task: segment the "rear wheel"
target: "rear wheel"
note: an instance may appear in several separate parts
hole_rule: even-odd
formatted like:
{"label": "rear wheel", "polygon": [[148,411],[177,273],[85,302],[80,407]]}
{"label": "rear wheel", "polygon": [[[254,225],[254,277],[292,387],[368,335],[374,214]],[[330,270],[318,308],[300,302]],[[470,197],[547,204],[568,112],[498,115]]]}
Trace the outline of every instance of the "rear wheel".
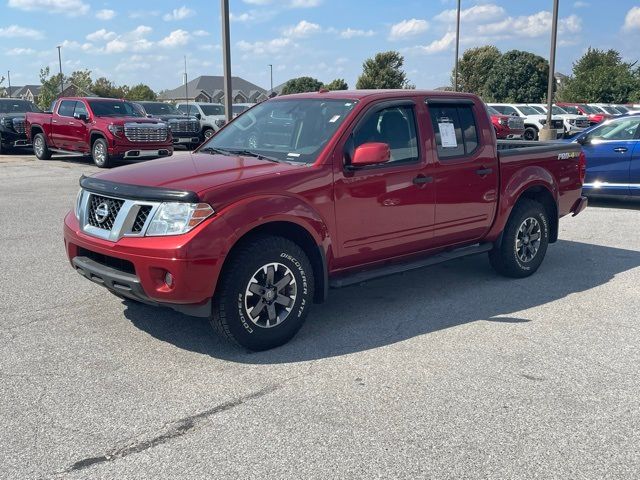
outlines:
{"label": "rear wheel", "polygon": [[489,252],[490,263],[497,272],[508,277],[521,278],[531,275],[539,268],[545,256],[549,241],[549,223],[547,213],[543,205],[535,201],[522,198],[514,208],[505,228],[500,248],[495,248]]}
{"label": "rear wheel", "polygon": [[44,134],[39,133],[34,136],[33,142],[33,148],[35,156],[40,160],[47,160],[51,158],[51,152],[48,148]]}
{"label": "rear wheel", "polygon": [[268,236],[260,236],[241,246],[234,252],[226,265],[214,298],[212,315],[210,319],[213,328],[221,335],[232,342],[251,350],[258,351],[270,349],[286,343],[296,334],[303,324],[309,307],[312,302],[314,285],[311,265],[304,251],[296,244],[282,237]]}
{"label": "rear wheel", "polygon": [[108,151],[108,147],[106,142],[103,138],[99,138],[94,141],[92,148],[92,157],[94,164],[100,168],[109,168],[113,165],[113,161],[110,157]]}

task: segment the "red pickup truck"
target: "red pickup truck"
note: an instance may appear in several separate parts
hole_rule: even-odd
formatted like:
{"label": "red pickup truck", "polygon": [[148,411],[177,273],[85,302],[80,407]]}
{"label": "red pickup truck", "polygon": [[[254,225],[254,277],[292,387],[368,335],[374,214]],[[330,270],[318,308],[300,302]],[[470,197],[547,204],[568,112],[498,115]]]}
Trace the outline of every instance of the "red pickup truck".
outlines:
{"label": "red pickup truck", "polygon": [[51,112],[38,113],[29,111],[26,116],[26,131],[38,159],[50,159],[53,152],[80,154],[91,154],[93,161],[98,167],[105,168],[111,167],[117,159],[139,160],[173,155],[173,143],[170,129],[166,123],[158,119],[148,119],[133,103],[123,100],[92,97],[84,98],[67,97],[61,98],[54,102]]}
{"label": "red pickup truck", "polygon": [[557,241],[559,217],[580,213],[588,203],[581,190],[585,174],[585,158],[578,143],[497,143],[484,103],[472,94],[411,90],[359,91],[309,93],[277,97],[258,105],[233,120],[193,153],[190,160],[162,159],[152,165],[138,164],[82,178],[76,204],[63,221],[65,242],[70,263],[78,272],[119,296],[207,318],[223,336],[248,349],[261,350],[281,345],[293,337],[301,326],[313,302],[323,302],[330,287],[341,287],[467,255],[487,253],[495,270],[510,277],[526,277],[538,270],[549,244]]}

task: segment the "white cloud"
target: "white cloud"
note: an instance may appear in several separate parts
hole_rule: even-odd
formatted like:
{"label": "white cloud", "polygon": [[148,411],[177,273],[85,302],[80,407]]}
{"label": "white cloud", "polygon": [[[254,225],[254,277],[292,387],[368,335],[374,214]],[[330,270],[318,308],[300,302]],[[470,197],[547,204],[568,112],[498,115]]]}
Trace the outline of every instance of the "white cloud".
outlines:
{"label": "white cloud", "polygon": [[296,25],[288,28],[283,31],[284,35],[288,37],[301,38],[317,33],[321,31],[320,25],[306,21],[307,20],[302,20]]}
{"label": "white cloud", "polygon": [[624,27],[623,25],[624,30],[629,31],[636,29],[640,29],[640,7],[632,7],[627,13],[625,17]]}
{"label": "white cloud", "polygon": [[114,18],[116,14],[117,13],[113,10],[107,9],[102,9],[97,12],[96,15],[97,18],[103,20],[110,20]]}
{"label": "white cloud", "polygon": [[[542,11],[528,16],[510,17],[498,22],[478,26],[478,33],[485,35],[492,35],[503,34],[513,38],[513,36],[534,38],[546,34],[551,31],[552,15],[549,11]],[[578,33],[581,29],[581,19],[576,15],[569,15],[571,16],[559,19],[559,33],[569,32],[570,33]]]}
{"label": "white cloud", "polygon": [[285,2],[278,0],[276,3],[276,0],[243,0],[246,4],[261,6],[271,5],[275,3],[284,4],[285,7],[292,8],[310,8],[319,6],[322,2],[322,0],[288,0]]}
{"label": "white cloud", "polygon": [[169,35],[158,42],[160,46],[169,48],[186,45],[190,39],[189,33],[187,31],[180,29],[171,32]]}
{"label": "white cloud", "polygon": [[591,5],[587,2],[583,1],[575,1],[573,5],[575,9],[576,8],[585,8]]}
{"label": "white cloud", "polygon": [[341,31],[339,36],[342,38],[349,39],[357,37],[369,37],[374,35],[376,33],[372,30],[365,30],[348,28]]}
{"label": "white cloud", "polygon": [[110,41],[106,44],[104,48],[104,52],[109,54],[116,53],[121,53],[127,50],[128,46],[126,42],[120,39],[115,39]]}
{"label": "white cloud", "polygon": [[195,30],[197,31],[192,32],[193,35],[199,37],[203,37],[208,36],[211,34],[205,30]]}
{"label": "white cloud", "polygon": [[13,38],[22,38],[39,39],[44,37],[43,33],[37,30],[29,28],[21,27],[17,25],[11,25],[5,28],[0,28],[0,37]]}
{"label": "white cloud", "polygon": [[180,7],[180,8],[172,10],[171,12],[164,15],[163,18],[166,21],[175,21],[184,19],[193,16],[195,13],[195,11],[185,6]]}
{"label": "white cloud", "polygon": [[246,52],[250,52],[256,55],[261,55],[267,53],[274,54],[272,53],[277,53],[292,45],[291,39],[287,38],[276,38],[268,41],[257,41],[252,43],[242,40],[236,44],[239,49]]}
{"label": "white cloud", "polygon": [[81,48],[81,44],[79,42],[71,40],[64,40],[60,45],[63,49],[67,49],[74,50]]}
{"label": "white cloud", "polygon": [[445,33],[443,37],[439,39],[434,41],[427,45],[417,47],[417,50],[423,53],[430,54],[438,53],[446,50],[450,48],[454,44],[456,36],[455,32],[451,31]]}
{"label": "white cloud", "polygon": [[426,20],[413,18],[411,19],[402,21],[393,25],[390,30],[389,37],[390,40],[397,40],[420,34],[428,30],[429,24]]}
{"label": "white cloud", "polygon": [[113,39],[117,36],[115,32],[111,31],[107,31],[107,30],[103,28],[87,35],[86,34],[86,39],[92,42],[101,41],[108,41]]}
{"label": "white cloud", "polygon": [[9,7],[27,11],[43,10],[47,12],[65,14],[71,16],[75,16],[87,14],[90,10],[90,6],[81,0],[9,0],[8,5]]}
{"label": "white cloud", "polygon": [[31,55],[35,53],[35,50],[34,50],[30,48],[13,48],[6,51],[6,55],[13,56]]}
{"label": "white cloud", "polygon": [[[494,20],[504,15],[505,11],[503,7],[493,4],[483,4],[479,5],[475,5],[466,9],[461,9],[460,15],[461,21],[468,21],[479,22],[489,20]],[[449,9],[451,10],[446,10],[435,16],[435,19],[439,21],[452,23],[456,21],[457,11],[456,9]]]}

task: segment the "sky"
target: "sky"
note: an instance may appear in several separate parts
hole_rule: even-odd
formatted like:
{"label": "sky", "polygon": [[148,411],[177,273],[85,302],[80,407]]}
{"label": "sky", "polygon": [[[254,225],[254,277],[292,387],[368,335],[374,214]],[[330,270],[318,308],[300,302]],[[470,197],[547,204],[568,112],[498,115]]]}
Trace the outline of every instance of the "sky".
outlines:
{"label": "sky", "polygon": [[[202,75],[222,75],[220,2],[216,0],[179,1],[159,0],[104,1],[84,0],[0,0],[0,76],[10,69],[12,85],[38,84],[40,67],[49,66],[54,73],[58,71],[57,44],[62,46],[63,71],[67,74],[74,70],[89,69],[94,79],[104,75],[118,84],[146,83],[157,91],[182,85],[185,54],[189,79]],[[270,88],[269,64],[273,65],[273,86],[304,74],[328,82],[335,78],[344,78],[353,89],[364,60],[381,51],[398,50],[405,58],[405,70],[409,80],[419,88],[433,88],[448,85],[454,61],[456,0],[230,0],[232,74],[242,77],[266,89]],[[619,50],[626,61],[634,62],[640,59],[640,0],[560,0],[560,19],[556,70],[569,75],[573,63],[590,47]],[[462,0],[460,50],[491,43],[503,51],[514,49],[527,50],[545,57],[549,57],[552,0]]]}

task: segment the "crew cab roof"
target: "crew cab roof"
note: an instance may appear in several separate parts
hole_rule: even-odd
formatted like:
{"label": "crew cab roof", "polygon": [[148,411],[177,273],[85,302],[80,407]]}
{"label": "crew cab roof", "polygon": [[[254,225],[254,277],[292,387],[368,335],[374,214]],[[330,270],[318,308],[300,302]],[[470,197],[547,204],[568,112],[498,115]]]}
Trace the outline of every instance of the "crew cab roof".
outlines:
{"label": "crew cab roof", "polygon": [[297,99],[308,98],[323,99],[321,98],[332,99],[346,99],[357,100],[366,98],[369,99],[377,99],[422,96],[430,97],[455,98],[462,98],[477,99],[475,95],[467,93],[445,91],[427,90],[403,89],[372,89],[368,90],[342,90],[315,92],[311,92],[277,96],[273,100]]}

